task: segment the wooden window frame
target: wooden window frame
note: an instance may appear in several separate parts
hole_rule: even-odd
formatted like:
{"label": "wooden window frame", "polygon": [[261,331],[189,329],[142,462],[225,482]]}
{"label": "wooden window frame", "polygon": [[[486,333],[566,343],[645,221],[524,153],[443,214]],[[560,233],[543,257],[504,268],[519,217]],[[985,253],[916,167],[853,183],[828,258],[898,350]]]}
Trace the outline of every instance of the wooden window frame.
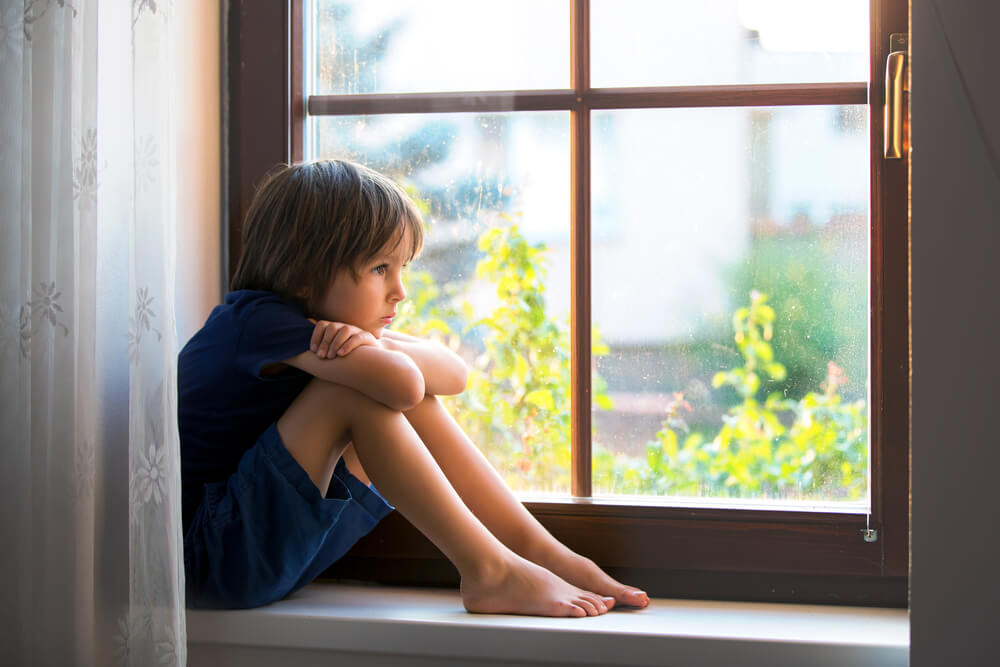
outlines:
{"label": "wooden window frame", "polygon": [[[881,150],[884,67],[891,33],[909,34],[907,0],[871,0],[870,83],[743,85],[610,89],[590,88],[587,44],[579,39],[589,31],[589,0],[571,0],[571,89],[553,91],[327,96],[306,99],[303,86],[303,0],[277,2],[231,1],[224,19],[226,64],[224,142],[229,275],[240,254],[240,225],[257,181],[277,163],[302,160],[305,114],[345,114],[468,111],[569,110],[571,119],[572,236],[573,496],[590,496],[591,462],[588,437],[591,428],[590,363],[579,363],[590,350],[590,207],[589,186],[590,110],[617,108],[756,106],[808,104],[870,104],[871,183],[871,514],[640,506],[577,499],[526,503],[530,510],[559,540],[593,559],[612,574],[657,596],[734,600],[906,606],[909,547],[909,344],[907,216],[908,160],[883,160]],[[454,566],[398,513],[392,514],[328,572],[329,576],[400,584],[454,586],[459,581]],[[862,539],[866,528],[877,530],[876,541]]]}

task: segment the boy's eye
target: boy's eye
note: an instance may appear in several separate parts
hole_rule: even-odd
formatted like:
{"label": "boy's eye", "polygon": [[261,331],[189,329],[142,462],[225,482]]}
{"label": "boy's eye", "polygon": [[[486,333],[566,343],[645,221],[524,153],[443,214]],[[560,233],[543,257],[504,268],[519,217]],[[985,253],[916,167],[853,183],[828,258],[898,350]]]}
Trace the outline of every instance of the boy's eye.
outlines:
{"label": "boy's eye", "polygon": [[380,275],[384,275],[388,268],[388,264],[381,264],[373,268],[374,272]]}

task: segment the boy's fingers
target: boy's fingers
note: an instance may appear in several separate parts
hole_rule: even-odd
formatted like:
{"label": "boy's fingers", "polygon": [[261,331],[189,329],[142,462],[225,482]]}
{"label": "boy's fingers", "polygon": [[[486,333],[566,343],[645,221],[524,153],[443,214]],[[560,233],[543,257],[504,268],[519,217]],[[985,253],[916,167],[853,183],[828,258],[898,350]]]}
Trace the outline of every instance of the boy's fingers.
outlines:
{"label": "boy's fingers", "polygon": [[371,345],[375,344],[375,339],[369,332],[361,331],[350,336],[344,344],[338,349],[337,354],[340,356],[345,356],[359,347],[366,345]]}
{"label": "boy's fingers", "polygon": [[348,337],[338,346],[334,348],[338,356],[345,356],[361,344],[360,339],[360,333],[353,333]]}
{"label": "boy's fingers", "polygon": [[318,348],[315,353],[321,357],[330,356],[331,345],[337,334],[342,326],[332,322],[326,322],[322,332],[321,338],[318,344]]}
{"label": "boy's fingers", "polygon": [[351,337],[352,333],[350,328],[346,326],[342,326],[333,338],[329,346],[328,357],[332,357],[337,356],[339,351],[347,340]]}
{"label": "boy's fingers", "polygon": [[314,329],[310,343],[310,349],[319,356],[325,358],[332,358],[336,356],[344,356],[361,345],[372,344],[374,340],[369,333],[352,326],[336,322],[318,321]]}
{"label": "boy's fingers", "polygon": [[355,349],[358,345],[357,341],[356,343],[357,336],[351,336],[340,346],[336,350],[336,356],[345,356]]}
{"label": "boy's fingers", "polygon": [[325,322],[316,323],[310,341],[310,349],[314,352],[318,352],[321,343],[329,323]]}

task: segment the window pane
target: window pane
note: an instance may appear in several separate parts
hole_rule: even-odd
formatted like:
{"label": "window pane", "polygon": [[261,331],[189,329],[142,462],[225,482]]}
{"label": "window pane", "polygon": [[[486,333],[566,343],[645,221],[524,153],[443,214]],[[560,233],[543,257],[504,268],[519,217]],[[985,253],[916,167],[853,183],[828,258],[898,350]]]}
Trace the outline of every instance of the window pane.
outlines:
{"label": "window pane", "polygon": [[500,4],[459,0],[312,0],[309,28],[312,54],[310,94],[392,93],[477,90],[554,89],[569,87],[569,2],[553,0],[508,0]]}
{"label": "window pane", "polygon": [[592,64],[592,86],[603,87],[857,81],[867,81],[869,68],[868,49],[869,31],[868,0],[657,0],[591,0]]}
{"label": "window pane", "polygon": [[595,326],[608,350],[596,357],[594,475],[595,493],[865,505],[868,495],[868,140],[865,106],[596,111],[593,121],[593,310]]}
{"label": "window pane", "polygon": [[438,338],[461,353],[472,370],[467,391],[445,401],[460,424],[515,490],[533,493],[570,492],[570,387],[568,299],[570,276],[565,250],[569,245],[569,112],[535,112],[512,114],[446,114],[324,117],[313,119],[314,157],[353,159],[383,172],[405,185],[425,208],[427,227],[424,249],[407,276],[408,296],[393,327],[407,333]]}

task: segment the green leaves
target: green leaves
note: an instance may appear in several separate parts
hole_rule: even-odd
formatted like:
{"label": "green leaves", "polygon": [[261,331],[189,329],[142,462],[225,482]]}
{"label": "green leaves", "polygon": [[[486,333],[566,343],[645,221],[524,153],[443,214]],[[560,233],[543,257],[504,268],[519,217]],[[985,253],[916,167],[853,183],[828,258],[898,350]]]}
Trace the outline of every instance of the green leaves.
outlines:
{"label": "green leaves", "polygon": [[[830,361],[822,392],[809,392],[800,401],[786,399],[779,393],[772,393],[762,405],[756,398],[761,386],[761,371],[773,380],[784,380],[786,369],[773,358],[771,322],[777,317],[763,293],[753,291],[750,306],[740,307],[733,315],[734,341],[745,364],[713,375],[711,385],[717,389],[731,387],[742,399],[729,409],[717,434],[709,441],[699,433],[691,433],[679,446],[676,407],[672,404],[655,441],[648,442],[645,460],[634,460],[630,465],[646,467],[648,474],[638,476],[642,483],[628,484],[634,476],[620,475],[609,483],[631,493],[655,493],[673,495],[702,495],[715,497],[820,499],[861,498],[867,489],[867,414],[864,400],[844,405],[836,391],[845,383],[842,370]],[[596,475],[613,475],[629,466],[623,461],[615,461],[611,469],[595,471]]]}
{"label": "green leaves", "polygon": [[551,391],[547,389],[537,389],[528,393],[524,398],[524,402],[528,404],[536,407],[541,410],[550,411],[555,409],[555,403],[553,395]]}
{"label": "green leaves", "polygon": [[[558,321],[548,313],[545,292],[547,257],[544,244],[529,244],[509,215],[501,217],[504,223],[483,232],[475,244],[483,255],[476,265],[475,276],[491,285],[497,300],[487,314],[478,313],[467,297],[457,297],[450,304],[434,291],[439,289],[427,281],[411,281],[410,297],[416,304],[413,323],[421,332],[436,331],[445,334],[440,325],[461,314],[463,336],[482,346],[478,354],[467,348],[463,351],[470,366],[470,376],[466,392],[448,400],[461,427],[480,447],[512,488],[530,490],[567,490],[569,486],[571,423],[570,416],[570,343],[568,322]],[[602,379],[594,374],[594,403],[601,409],[611,409],[612,403]],[[599,356],[608,352],[595,328],[593,336],[593,355]]]}

